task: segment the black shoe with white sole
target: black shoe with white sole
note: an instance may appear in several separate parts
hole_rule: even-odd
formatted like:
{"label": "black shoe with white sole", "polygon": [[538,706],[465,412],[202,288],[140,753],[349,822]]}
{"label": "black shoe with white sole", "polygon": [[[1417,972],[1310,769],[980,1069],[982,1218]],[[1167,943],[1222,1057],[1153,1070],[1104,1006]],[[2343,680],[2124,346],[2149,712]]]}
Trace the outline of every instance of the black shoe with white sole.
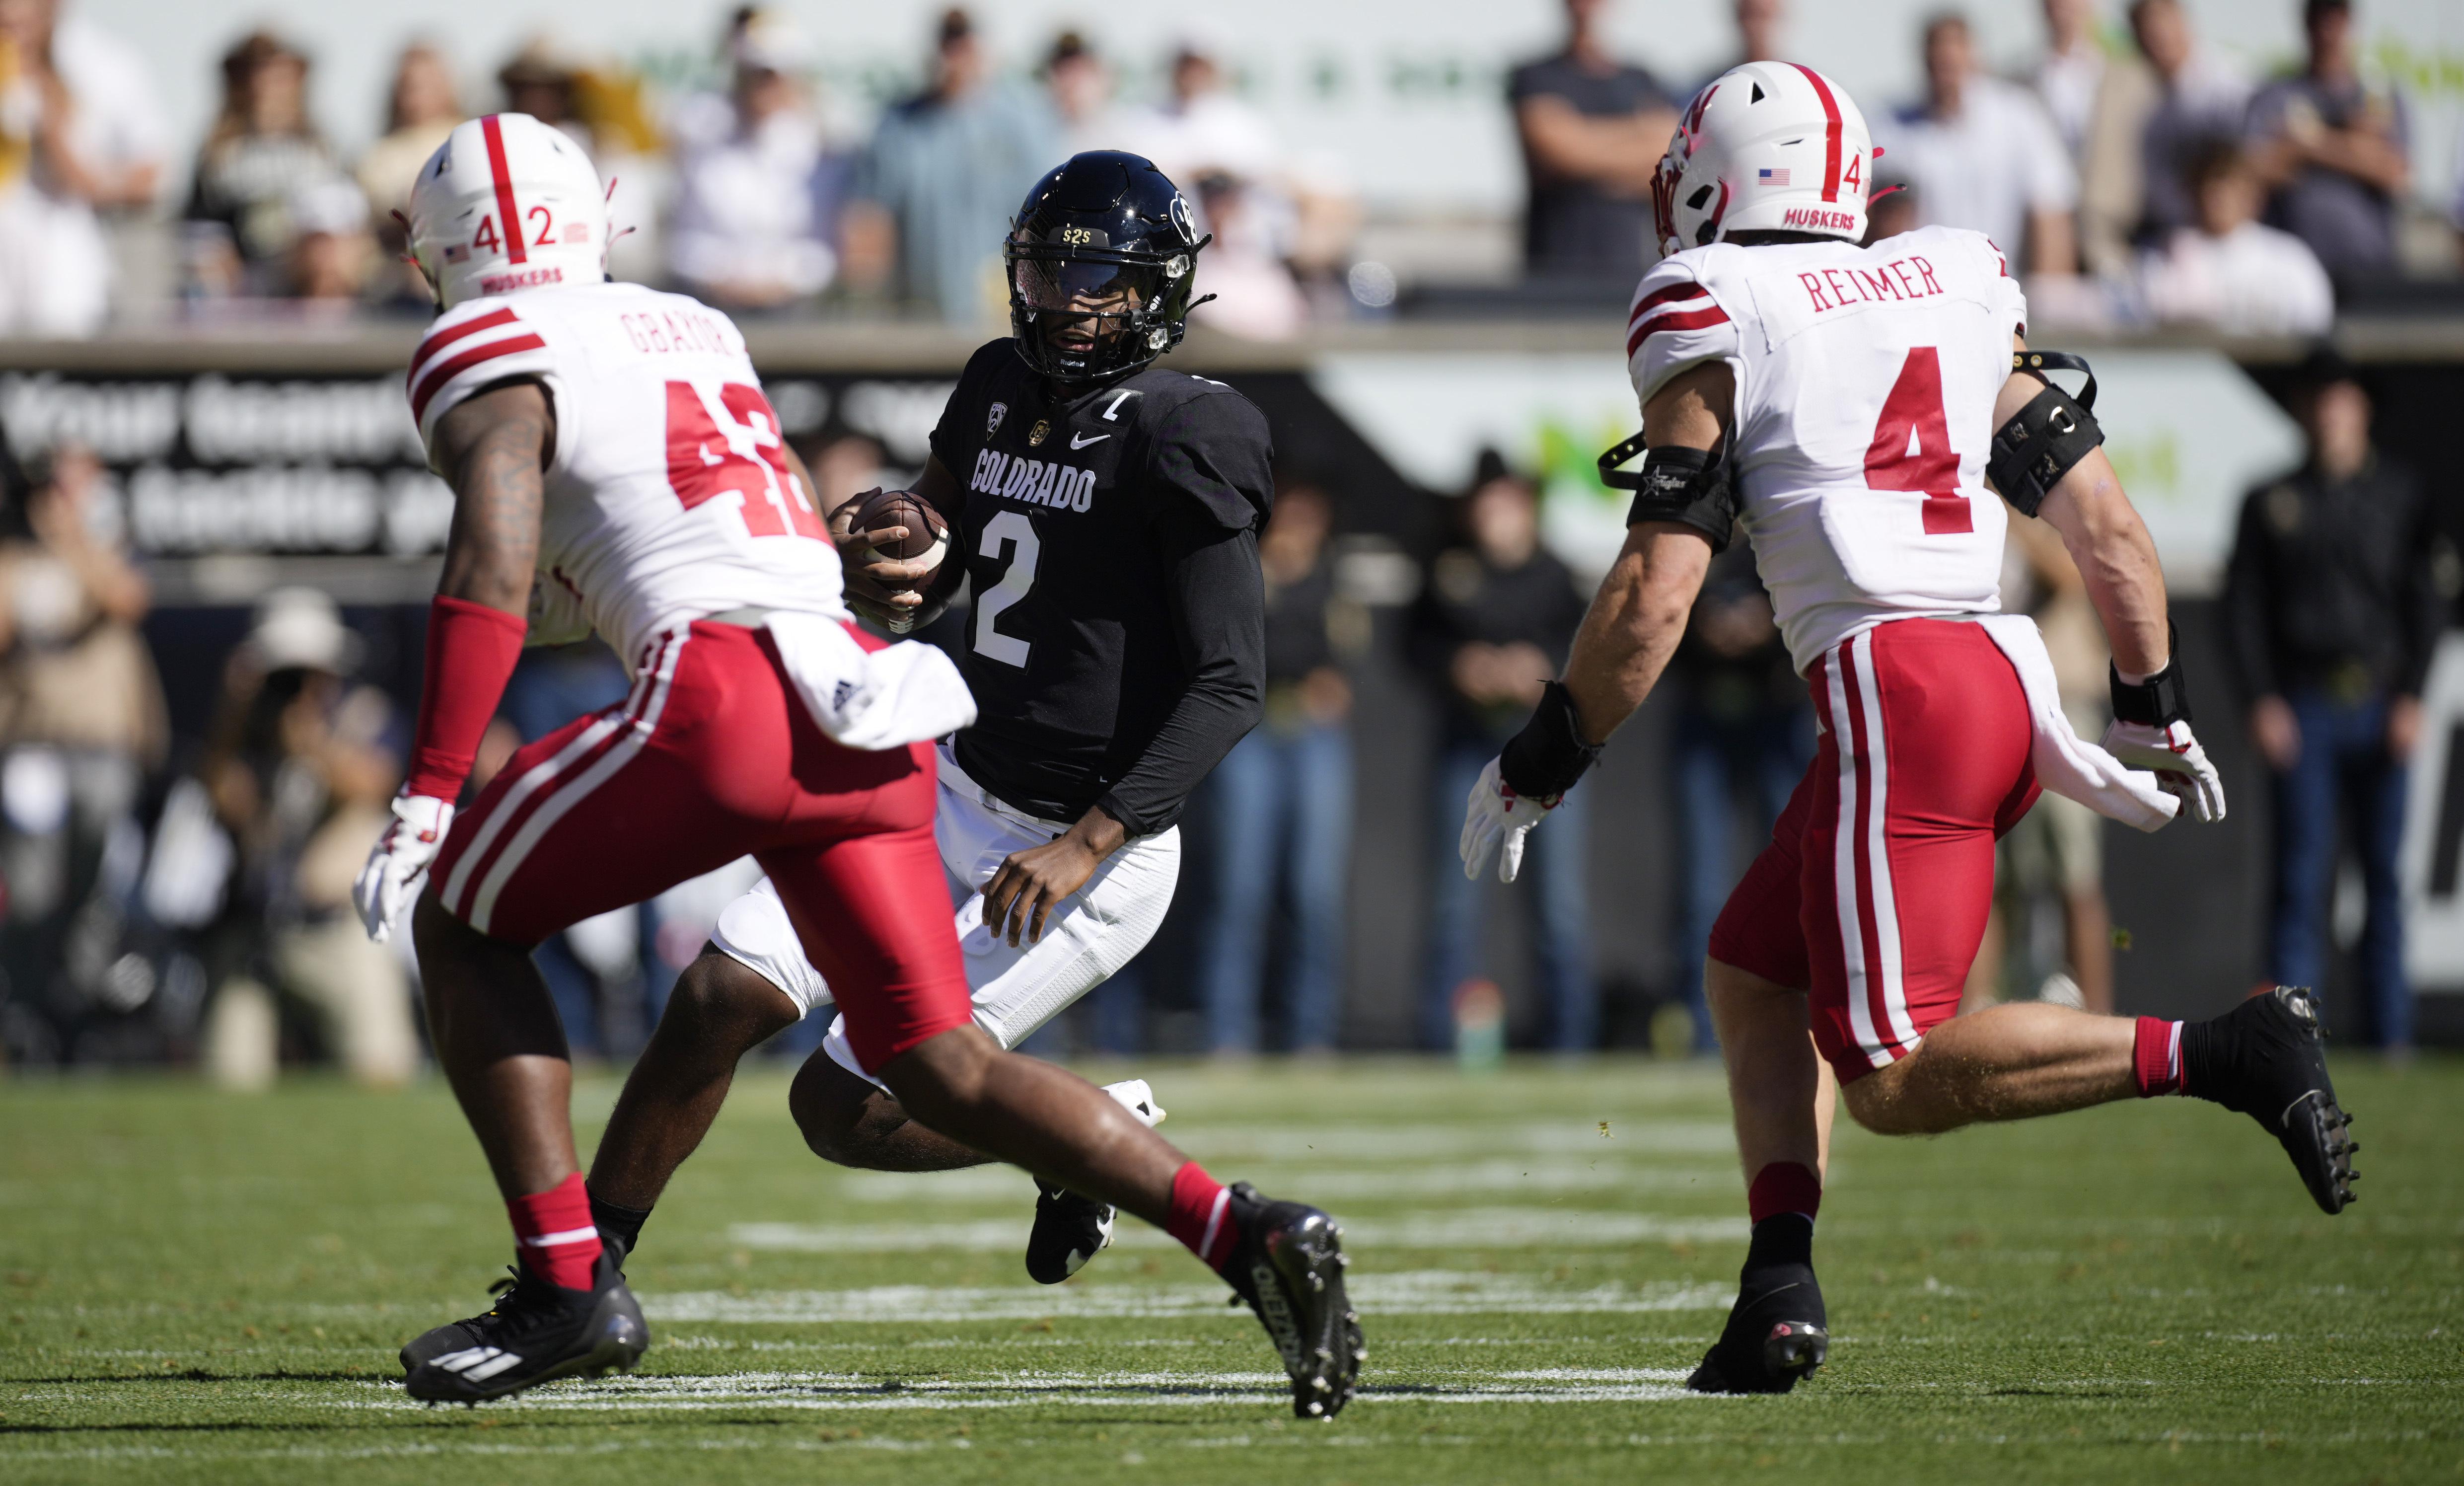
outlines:
{"label": "black shoe with white sole", "polygon": [[2307,987],[2277,987],[2246,1000],[2225,1015],[2183,1028],[2184,1092],[2250,1116],[2281,1143],[2321,1210],[2333,1215],[2356,1200],[2351,1184],[2358,1178],[2349,1159],[2360,1148],[2349,1137],[2350,1117],[2339,1106],[2325,1062],[2318,1000]]}
{"label": "black shoe with white sole", "polygon": [[1343,1277],[1348,1259],[1340,1250],[1340,1231],[1330,1215],[1305,1204],[1265,1200],[1246,1182],[1231,1186],[1228,1217],[1237,1227],[1238,1244],[1222,1275],[1265,1326],[1292,1381],[1295,1416],[1309,1420],[1332,1419],[1353,1397],[1360,1365],[1367,1356],[1357,1318],[1349,1301]]}
{"label": "black shoe with white sole", "polygon": [[[398,1354],[407,1376],[421,1364],[446,1353],[489,1345],[507,1305],[511,1292],[525,1281],[522,1270],[508,1264],[506,1277],[496,1280],[490,1289],[496,1301],[487,1312],[431,1329],[405,1344]],[[608,1255],[621,1276],[627,1252],[621,1239],[602,1230],[603,1253]]]}
{"label": "black shoe with white sole", "polygon": [[[590,1290],[566,1290],[521,1272],[488,1314],[424,1336],[404,1349],[408,1394],[423,1401],[476,1403],[509,1395],[542,1383],[631,1368],[649,1345],[649,1330],[611,1253],[602,1253]],[[412,1360],[413,1347],[426,1351],[432,1339],[459,1327],[468,1342]]]}
{"label": "black shoe with white sole", "polygon": [[1112,1207],[1038,1180],[1039,1198],[1025,1253],[1025,1266],[1030,1276],[1040,1284],[1058,1284],[1075,1274],[1111,1242],[1116,1213]]}

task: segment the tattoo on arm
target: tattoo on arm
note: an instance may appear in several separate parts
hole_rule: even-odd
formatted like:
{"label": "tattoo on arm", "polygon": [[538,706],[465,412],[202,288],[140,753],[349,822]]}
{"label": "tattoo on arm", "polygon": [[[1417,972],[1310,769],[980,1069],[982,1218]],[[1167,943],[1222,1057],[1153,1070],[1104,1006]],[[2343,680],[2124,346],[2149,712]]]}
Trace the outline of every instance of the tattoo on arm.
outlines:
{"label": "tattoo on arm", "polygon": [[556,448],[555,415],[544,390],[535,382],[521,381],[489,388],[458,404],[439,421],[434,442],[438,464],[457,496],[439,592],[519,615],[525,613],[540,539],[545,472]]}

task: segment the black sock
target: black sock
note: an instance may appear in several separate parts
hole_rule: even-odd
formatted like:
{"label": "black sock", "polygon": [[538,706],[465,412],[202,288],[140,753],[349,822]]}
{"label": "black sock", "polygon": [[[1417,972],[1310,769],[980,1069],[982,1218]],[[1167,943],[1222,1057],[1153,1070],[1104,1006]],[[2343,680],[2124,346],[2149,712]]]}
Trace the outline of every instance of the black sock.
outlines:
{"label": "black sock", "polygon": [[1782,1212],[1768,1217],[1753,1226],[1744,1271],[1748,1275],[1775,1266],[1792,1265],[1810,1267],[1814,1220],[1803,1213]]}
{"label": "black sock", "polygon": [[589,1196],[589,1207],[594,1224],[602,1232],[619,1239],[628,1258],[637,1246],[640,1232],[652,1209],[629,1208],[608,1202],[594,1193]]}
{"label": "black sock", "polygon": [[2216,1030],[2213,1021],[2186,1021],[2181,1024],[2179,1054],[2183,1094],[2221,1102],[2224,1080],[2219,1078],[2215,1049]]}

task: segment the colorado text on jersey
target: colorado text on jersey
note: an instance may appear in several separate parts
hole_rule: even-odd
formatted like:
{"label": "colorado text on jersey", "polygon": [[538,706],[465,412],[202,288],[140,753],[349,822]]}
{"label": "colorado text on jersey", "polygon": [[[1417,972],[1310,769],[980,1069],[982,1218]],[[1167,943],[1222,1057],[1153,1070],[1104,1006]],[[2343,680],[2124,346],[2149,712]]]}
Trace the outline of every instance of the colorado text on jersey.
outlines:
{"label": "colorado text on jersey", "polygon": [[979,451],[969,482],[973,491],[1053,508],[1084,513],[1090,509],[1097,477],[1095,471],[1008,455],[989,448]]}

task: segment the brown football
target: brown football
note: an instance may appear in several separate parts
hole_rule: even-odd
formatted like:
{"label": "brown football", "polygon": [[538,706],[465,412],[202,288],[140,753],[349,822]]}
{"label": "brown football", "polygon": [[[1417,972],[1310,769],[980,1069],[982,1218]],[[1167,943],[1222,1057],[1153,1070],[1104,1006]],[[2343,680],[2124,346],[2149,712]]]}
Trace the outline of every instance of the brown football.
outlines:
{"label": "brown football", "polygon": [[861,498],[849,524],[854,531],[869,532],[892,527],[906,527],[906,538],[883,543],[875,549],[883,556],[903,561],[924,561],[936,566],[947,548],[947,523],[936,510],[912,492],[901,490],[874,491]]}

